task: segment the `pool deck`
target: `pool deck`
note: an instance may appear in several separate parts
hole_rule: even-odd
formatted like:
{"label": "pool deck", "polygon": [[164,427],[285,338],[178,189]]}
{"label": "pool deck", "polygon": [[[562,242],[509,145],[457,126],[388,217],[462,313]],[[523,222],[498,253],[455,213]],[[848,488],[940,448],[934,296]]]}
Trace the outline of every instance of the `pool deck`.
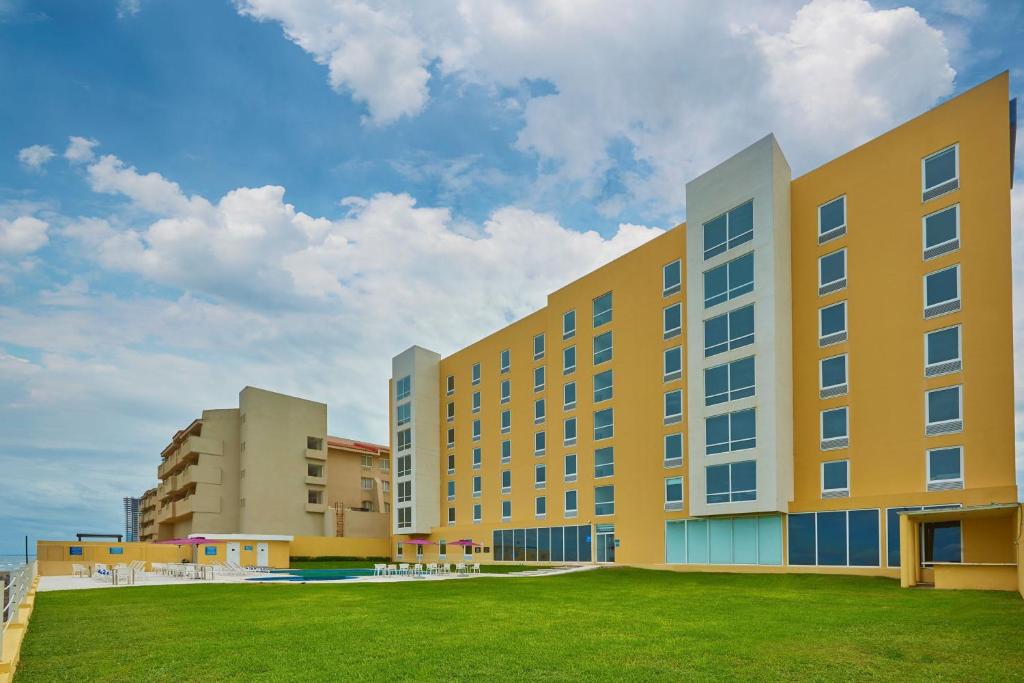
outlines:
{"label": "pool deck", "polygon": [[[595,564],[505,573],[454,574],[424,574],[413,576],[364,576],[335,580],[298,581],[293,578],[283,578],[271,581],[272,574],[258,573],[240,575],[230,574],[217,574],[213,579],[203,580],[166,576],[153,573],[137,574],[135,584],[113,586],[107,581],[89,577],[57,576],[39,576],[38,592],[111,588],[128,588],[142,586],[215,584],[281,585],[324,584],[355,584],[436,581],[461,580],[487,578],[531,578],[566,574],[597,569]],[[248,579],[260,579],[255,582]]]}

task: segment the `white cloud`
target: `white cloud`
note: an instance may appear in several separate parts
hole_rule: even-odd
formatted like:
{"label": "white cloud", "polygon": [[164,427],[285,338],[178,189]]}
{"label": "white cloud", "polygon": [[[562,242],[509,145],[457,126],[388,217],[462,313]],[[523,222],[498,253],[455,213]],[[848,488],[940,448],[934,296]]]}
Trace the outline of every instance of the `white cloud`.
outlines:
{"label": "white cloud", "polygon": [[19,151],[17,157],[20,163],[28,169],[34,171],[41,171],[45,164],[54,157],[54,152],[49,146],[43,145],[33,145],[23,148]]}
{"label": "white cloud", "polygon": [[[929,26],[914,9],[876,10],[863,0],[814,0],[802,6],[793,0],[771,3],[742,0],[714,4],[653,0],[626,3],[610,0],[558,5],[540,0],[454,0],[408,4],[377,2],[372,9],[356,1],[239,0],[240,11],[255,18],[280,22],[289,38],[330,69],[332,84],[345,86],[357,100],[367,102],[371,119],[378,124],[420,112],[427,103],[428,64],[461,81],[496,88],[519,89],[525,81],[546,81],[555,91],[525,99],[517,146],[555,167],[553,184],[543,178],[538,187],[577,186],[585,196],[608,194],[609,179],[621,187],[603,198],[602,210],[611,216],[621,206],[649,207],[653,215],[679,215],[684,182],[772,130],[777,134],[796,173],[808,169],[923,111],[952,90],[953,73],[942,33]],[[611,147],[624,148],[632,164],[615,163]]]}
{"label": "white cloud", "polygon": [[141,0],[119,0],[117,4],[116,11],[117,17],[120,19],[136,16],[141,10]]}
{"label": "white cloud", "polygon": [[47,234],[49,226],[47,222],[31,216],[21,216],[12,220],[0,219],[0,256],[22,256],[38,250],[48,242]]}
{"label": "white cloud", "polygon": [[97,140],[78,136],[70,136],[68,145],[64,153],[64,158],[72,163],[82,163],[92,161],[94,158],[93,148],[99,144]]}

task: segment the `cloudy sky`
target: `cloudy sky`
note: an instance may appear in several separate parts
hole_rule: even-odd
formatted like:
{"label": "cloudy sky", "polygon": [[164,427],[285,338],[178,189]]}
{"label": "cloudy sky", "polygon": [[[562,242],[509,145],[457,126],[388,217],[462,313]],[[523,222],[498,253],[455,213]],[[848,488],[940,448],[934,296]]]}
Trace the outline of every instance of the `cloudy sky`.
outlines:
{"label": "cloudy sky", "polygon": [[[18,551],[22,533],[37,538],[120,528],[119,499],[152,486],[159,450],[204,407],[231,407],[246,383],[327,402],[331,433],[386,441],[386,384],[391,356],[414,342],[447,353],[544,304],[545,294],[685,219],[684,182],[772,130],[797,175],[1007,68],[1018,96],[1024,79],[1024,11],[1018,3],[973,0],[932,2],[651,0],[364,2],[356,0],[128,0],[84,3],[0,0],[0,492],[0,554]],[[1024,177],[1019,169],[1014,198],[1015,230],[1021,226]]]}

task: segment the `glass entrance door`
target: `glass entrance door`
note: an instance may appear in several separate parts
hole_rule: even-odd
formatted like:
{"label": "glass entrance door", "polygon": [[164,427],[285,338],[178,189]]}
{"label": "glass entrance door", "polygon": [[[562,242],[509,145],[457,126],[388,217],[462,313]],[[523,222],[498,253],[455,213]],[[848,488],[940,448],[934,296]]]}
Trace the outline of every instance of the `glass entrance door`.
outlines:
{"label": "glass entrance door", "polygon": [[615,563],[614,529],[614,525],[608,524],[598,524],[596,527],[596,561],[599,563]]}

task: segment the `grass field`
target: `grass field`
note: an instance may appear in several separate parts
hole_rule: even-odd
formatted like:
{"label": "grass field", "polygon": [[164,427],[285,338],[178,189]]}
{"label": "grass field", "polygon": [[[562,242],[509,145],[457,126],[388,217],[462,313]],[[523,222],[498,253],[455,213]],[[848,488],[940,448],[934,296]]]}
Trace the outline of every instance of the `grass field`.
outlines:
{"label": "grass field", "polygon": [[[290,566],[294,569],[347,569],[351,568],[372,569],[374,563],[360,560],[349,561],[341,560],[308,560],[306,561],[292,561]],[[503,574],[547,568],[546,566],[530,565],[515,565],[511,564],[505,565],[495,565],[481,564],[481,573],[498,573]],[[449,564],[456,564],[456,562],[449,562]]]}
{"label": "grass field", "polygon": [[624,569],[601,570],[542,578],[485,578],[458,581],[347,585],[191,585],[40,593],[23,652],[17,683],[63,681],[384,680],[791,680],[1020,680],[1024,675],[1024,601],[1010,593],[903,590],[892,580],[842,576],[691,574]]}

